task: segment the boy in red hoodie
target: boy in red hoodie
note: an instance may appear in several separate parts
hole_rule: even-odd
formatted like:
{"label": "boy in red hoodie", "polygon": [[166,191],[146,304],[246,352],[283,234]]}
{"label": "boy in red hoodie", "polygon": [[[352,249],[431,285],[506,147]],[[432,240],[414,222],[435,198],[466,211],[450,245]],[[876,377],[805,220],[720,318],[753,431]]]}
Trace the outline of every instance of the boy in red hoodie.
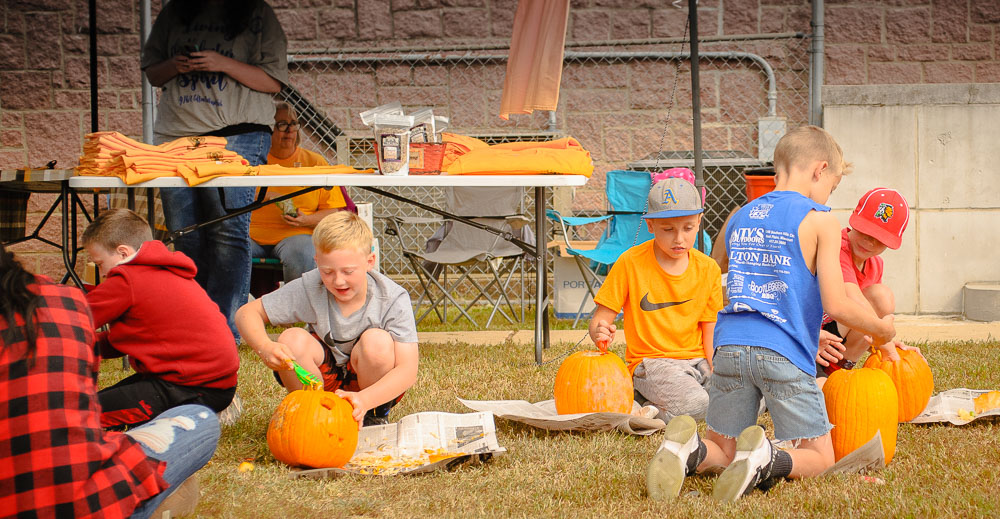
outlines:
{"label": "boy in red hoodie", "polygon": [[236,390],[239,361],[234,338],[222,313],[195,280],[196,268],[192,260],[180,252],[170,252],[162,242],[153,240],[147,221],[128,209],[113,209],[102,213],[88,226],[83,235],[83,245],[105,280],[86,295],[97,328],[109,324],[109,330],[98,335],[97,345],[102,358],[113,358],[127,355],[136,373],[97,393],[102,410],[101,424],[104,428],[141,425],[166,410],[183,404],[202,404],[220,413],[232,402]]}

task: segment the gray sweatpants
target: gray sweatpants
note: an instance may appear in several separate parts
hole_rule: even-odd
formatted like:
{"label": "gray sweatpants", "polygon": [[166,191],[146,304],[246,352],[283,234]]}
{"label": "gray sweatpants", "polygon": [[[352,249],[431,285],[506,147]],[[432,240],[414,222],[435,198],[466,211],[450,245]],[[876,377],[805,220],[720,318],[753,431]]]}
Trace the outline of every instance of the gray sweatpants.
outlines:
{"label": "gray sweatpants", "polygon": [[709,400],[707,389],[710,374],[708,361],[703,358],[685,360],[662,358],[645,358],[635,369],[633,375],[634,388],[646,402],[639,401],[643,405],[653,405],[661,411],[657,417],[667,421],[678,415],[688,415],[697,420],[704,420],[708,406]]}

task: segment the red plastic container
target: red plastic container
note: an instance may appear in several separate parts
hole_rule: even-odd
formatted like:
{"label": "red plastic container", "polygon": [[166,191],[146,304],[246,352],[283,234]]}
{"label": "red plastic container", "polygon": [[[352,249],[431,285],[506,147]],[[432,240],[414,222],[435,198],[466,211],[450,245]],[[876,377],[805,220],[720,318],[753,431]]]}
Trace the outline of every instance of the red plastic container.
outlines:
{"label": "red plastic container", "polygon": [[746,183],[746,193],[748,202],[775,189],[775,173],[772,167],[762,168],[749,169],[744,172],[744,176]]}
{"label": "red plastic container", "polygon": [[449,143],[410,143],[409,175],[436,175],[441,174],[441,168],[446,146]]}

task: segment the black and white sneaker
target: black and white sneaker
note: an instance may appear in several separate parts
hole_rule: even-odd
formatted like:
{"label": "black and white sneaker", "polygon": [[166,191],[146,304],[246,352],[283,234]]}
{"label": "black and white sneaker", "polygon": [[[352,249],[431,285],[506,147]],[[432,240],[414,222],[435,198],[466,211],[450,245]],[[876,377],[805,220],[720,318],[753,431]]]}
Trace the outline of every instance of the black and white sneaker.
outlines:
{"label": "black and white sneaker", "polygon": [[696,458],[704,456],[701,447],[701,440],[698,435],[696,422],[691,416],[683,415],[672,419],[665,428],[665,438],[651,460],[647,470],[646,480],[648,497],[654,500],[661,500],[678,497],[685,477],[693,472],[701,460]]}
{"label": "black and white sneaker", "polygon": [[766,437],[764,429],[759,426],[755,425],[744,429],[738,437],[735,456],[732,462],[719,477],[714,488],[712,498],[717,501],[724,502],[732,502],[747,494],[753,489],[770,479],[775,457],[777,451]]}

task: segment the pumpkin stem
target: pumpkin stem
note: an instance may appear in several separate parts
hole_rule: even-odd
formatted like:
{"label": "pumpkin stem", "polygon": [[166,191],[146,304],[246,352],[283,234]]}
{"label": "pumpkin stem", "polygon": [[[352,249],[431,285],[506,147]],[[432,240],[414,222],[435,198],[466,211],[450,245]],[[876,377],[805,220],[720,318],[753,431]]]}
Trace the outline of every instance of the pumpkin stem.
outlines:
{"label": "pumpkin stem", "polygon": [[597,344],[596,344],[598,348],[602,353],[606,353],[608,351],[609,341],[605,340],[602,340],[597,342]]}

